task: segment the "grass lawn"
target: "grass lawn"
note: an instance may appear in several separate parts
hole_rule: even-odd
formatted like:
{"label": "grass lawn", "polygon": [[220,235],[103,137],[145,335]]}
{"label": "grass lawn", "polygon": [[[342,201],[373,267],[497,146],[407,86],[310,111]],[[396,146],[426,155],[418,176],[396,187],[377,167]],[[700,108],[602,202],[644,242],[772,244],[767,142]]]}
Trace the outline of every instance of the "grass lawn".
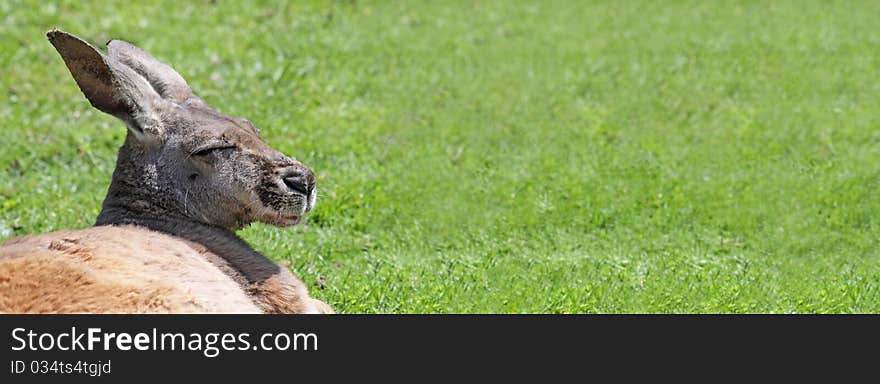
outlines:
{"label": "grass lawn", "polygon": [[84,37],[100,48],[110,36],[132,41],[175,67],[204,99],[225,113],[249,118],[262,128],[266,142],[308,164],[318,174],[318,205],[303,225],[286,230],[258,224],[240,232],[255,248],[277,260],[286,260],[316,296],[344,313],[687,313],[880,312],[880,33],[880,3],[865,1],[415,1],[313,1],[278,5],[273,2],[93,2],[11,1],[0,2],[0,241],[19,235],[90,226],[98,213],[126,130],[121,122],[90,107],[43,33],[54,26]]}

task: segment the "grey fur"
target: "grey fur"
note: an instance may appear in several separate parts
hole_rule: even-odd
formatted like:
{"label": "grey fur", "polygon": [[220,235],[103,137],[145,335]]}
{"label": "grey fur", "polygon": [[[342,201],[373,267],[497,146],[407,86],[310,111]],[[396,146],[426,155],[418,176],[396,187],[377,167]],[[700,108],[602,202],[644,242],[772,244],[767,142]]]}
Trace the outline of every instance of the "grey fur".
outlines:
{"label": "grey fur", "polygon": [[183,102],[192,97],[192,91],[183,78],[169,66],[160,62],[139,48],[127,42],[120,40],[112,40],[107,43],[109,56],[130,67],[147,80],[162,97],[177,102]]}
{"label": "grey fur", "polygon": [[93,106],[126,122],[130,129],[119,152],[112,180],[95,226],[133,224],[176,236],[199,244],[223,258],[228,266],[221,266],[247,289],[282,272],[278,266],[254,250],[233,232],[257,220],[284,226],[294,224],[314,205],[314,175],[305,165],[269,147],[259,136],[259,131],[247,120],[223,115],[212,108],[194,94],[181,76],[169,66],[160,62],[139,48],[120,40],[110,40],[107,56],[84,41],[63,31],[53,30],[46,35],[60,54],[83,93]]}

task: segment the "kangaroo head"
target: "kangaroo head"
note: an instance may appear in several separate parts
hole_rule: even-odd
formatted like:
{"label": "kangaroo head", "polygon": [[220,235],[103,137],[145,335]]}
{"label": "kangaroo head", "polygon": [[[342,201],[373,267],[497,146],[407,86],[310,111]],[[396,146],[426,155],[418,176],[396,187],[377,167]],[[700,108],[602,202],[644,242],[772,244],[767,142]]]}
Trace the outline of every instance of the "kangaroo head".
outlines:
{"label": "kangaroo head", "polygon": [[258,129],[247,120],[219,113],[194,94],[181,76],[169,66],[160,62],[139,48],[120,40],[110,40],[107,55],[80,39],[62,31],[54,30],[47,33],[49,40],[60,54],[82,92],[94,107],[126,122],[128,132],[124,145],[120,148],[117,165],[104,207],[123,210],[134,215],[173,216],[231,229],[236,229],[256,221],[282,226],[295,225],[316,203],[315,178],[310,168],[272,148],[262,140]]}

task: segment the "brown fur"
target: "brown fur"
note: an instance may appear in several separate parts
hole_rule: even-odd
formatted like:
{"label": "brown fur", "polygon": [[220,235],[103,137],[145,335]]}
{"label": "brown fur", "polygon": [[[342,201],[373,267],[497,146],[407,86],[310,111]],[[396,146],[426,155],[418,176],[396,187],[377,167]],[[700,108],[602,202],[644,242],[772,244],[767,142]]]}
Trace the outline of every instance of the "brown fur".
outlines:
{"label": "brown fur", "polygon": [[105,312],[128,313],[166,312],[189,313],[219,312],[238,313],[258,313],[262,311],[232,278],[214,266],[199,252],[185,242],[163,234],[132,226],[106,226],[73,231],[60,231],[48,234],[20,237],[4,243],[0,251],[0,312],[19,313],[57,313],[62,312],[85,313]]}
{"label": "brown fur", "polygon": [[233,232],[257,220],[281,226],[294,225],[315,206],[315,176],[305,165],[269,147],[249,121],[220,114],[195,95],[177,72],[133,45],[116,39],[108,43],[109,53],[105,55],[81,39],[55,29],[48,33],[49,40],[60,54],[82,92],[93,106],[126,122],[128,134],[119,154],[112,180],[94,228],[22,237],[0,244],[0,312],[66,313],[70,312],[173,313],[333,313],[329,306],[310,297],[303,282],[256,251]]}

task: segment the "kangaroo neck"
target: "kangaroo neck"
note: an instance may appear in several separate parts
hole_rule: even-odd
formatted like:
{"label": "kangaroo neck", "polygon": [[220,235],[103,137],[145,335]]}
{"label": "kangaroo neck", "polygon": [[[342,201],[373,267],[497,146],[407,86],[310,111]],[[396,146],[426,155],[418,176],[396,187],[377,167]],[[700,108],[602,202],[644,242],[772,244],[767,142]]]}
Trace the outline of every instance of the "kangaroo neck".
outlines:
{"label": "kangaroo neck", "polygon": [[224,259],[229,266],[250,284],[259,284],[280,272],[279,266],[255,250],[233,232],[227,229],[177,217],[139,212],[111,206],[105,204],[96,221],[96,226],[109,225],[133,225],[143,227],[193,242],[202,246],[210,252]]}

